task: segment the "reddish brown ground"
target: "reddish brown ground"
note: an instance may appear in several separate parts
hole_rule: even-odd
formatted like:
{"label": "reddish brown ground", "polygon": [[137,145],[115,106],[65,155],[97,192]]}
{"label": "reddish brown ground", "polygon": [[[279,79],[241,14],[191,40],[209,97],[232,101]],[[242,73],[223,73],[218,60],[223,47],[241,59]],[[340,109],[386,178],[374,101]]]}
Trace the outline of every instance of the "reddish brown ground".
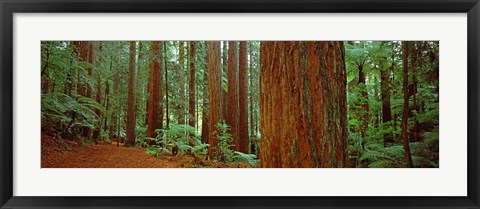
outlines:
{"label": "reddish brown ground", "polygon": [[116,142],[108,143],[102,142],[97,145],[93,144],[86,146],[80,142],[68,140],[56,140],[52,137],[46,135],[42,135],[42,146],[41,167],[44,168],[170,168],[193,167],[248,167],[248,165],[242,164],[238,164],[226,165],[220,162],[201,161],[197,161],[191,156],[186,155],[180,156],[175,156],[165,155],[159,158],[152,155],[146,154],[145,149],[143,148],[124,147],[122,143],[117,148]]}

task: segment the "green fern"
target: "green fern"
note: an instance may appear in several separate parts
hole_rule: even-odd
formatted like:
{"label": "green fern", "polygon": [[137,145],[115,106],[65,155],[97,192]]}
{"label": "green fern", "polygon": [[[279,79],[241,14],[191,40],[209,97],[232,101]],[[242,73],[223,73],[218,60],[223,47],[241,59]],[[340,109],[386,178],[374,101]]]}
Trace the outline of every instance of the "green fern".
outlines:
{"label": "green fern", "polygon": [[259,160],[258,160],[256,155],[254,154],[246,154],[241,152],[235,151],[234,152],[235,156],[233,157],[233,161],[236,162],[246,162],[252,167],[257,167],[259,163]]}

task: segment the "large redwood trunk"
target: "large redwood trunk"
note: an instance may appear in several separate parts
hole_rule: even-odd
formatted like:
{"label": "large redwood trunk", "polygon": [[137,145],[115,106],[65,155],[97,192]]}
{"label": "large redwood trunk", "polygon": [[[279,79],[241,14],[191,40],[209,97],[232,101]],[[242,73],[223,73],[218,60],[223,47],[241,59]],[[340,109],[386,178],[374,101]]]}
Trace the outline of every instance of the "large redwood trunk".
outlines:
{"label": "large redwood trunk", "polygon": [[195,57],[196,47],[196,42],[194,41],[190,41],[190,72],[189,93],[189,125],[195,128],[196,123],[195,116],[196,112],[195,105],[195,66],[196,61]]}
{"label": "large redwood trunk", "polygon": [[221,111],[222,103],[221,76],[220,51],[220,43],[217,41],[210,41],[208,44],[209,54],[208,58],[209,72],[208,82],[209,94],[209,131],[209,145],[210,143],[209,152],[209,157],[216,158],[217,152],[217,148],[218,140],[216,136],[217,125],[222,119],[222,109]]}
{"label": "large redwood trunk", "polygon": [[238,79],[239,83],[238,93],[239,97],[239,110],[238,133],[238,150],[244,153],[248,153],[249,149],[248,148],[249,143],[248,132],[248,115],[247,106],[248,108],[247,99],[248,101],[247,94],[248,89],[247,82],[247,47],[245,41],[240,41],[239,54],[239,75]]}
{"label": "large redwood trunk", "polygon": [[237,51],[238,49],[236,41],[229,41],[228,46],[228,83],[227,104],[225,105],[227,110],[226,117],[226,122],[230,128],[229,133],[231,134],[235,147],[232,147],[236,150],[239,150],[238,119],[239,119],[238,102],[239,97],[238,96],[238,64],[237,55],[238,57]]}
{"label": "large redwood trunk", "polygon": [[162,83],[161,62],[160,58],[162,54],[161,49],[159,46],[159,41],[152,41],[151,45],[152,55],[150,66],[150,71],[148,91],[147,128],[147,137],[155,138],[157,136],[156,129],[162,129],[161,104],[162,93],[161,89]]}
{"label": "large redwood trunk", "polygon": [[343,42],[261,42],[261,58],[260,81],[261,94],[260,98],[261,114],[260,122],[262,139],[260,149],[260,157],[261,167],[346,167],[348,163],[348,154],[346,100],[346,82],[345,55]]}
{"label": "large redwood trunk", "polygon": [[402,42],[404,50],[403,59],[403,82],[404,102],[403,106],[402,125],[402,137],[405,154],[406,161],[409,168],[413,167],[413,162],[411,156],[409,144],[408,133],[408,116],[410,111],[409,110],[409,98],[410,96],[408,90],[408,68],[409,46],[409,42],[407,41],[403,41],[405,42]]}
{"label": "large redwood trunk", "polygon": [[135,75],[136,77],[135,70],[135,42],[130,40],[129,68],[128,86],[127,109],[127,118],[126,137],[126,141],[125,146],[134,146],[135,142],[135,126],[136,122],[135,93]]}

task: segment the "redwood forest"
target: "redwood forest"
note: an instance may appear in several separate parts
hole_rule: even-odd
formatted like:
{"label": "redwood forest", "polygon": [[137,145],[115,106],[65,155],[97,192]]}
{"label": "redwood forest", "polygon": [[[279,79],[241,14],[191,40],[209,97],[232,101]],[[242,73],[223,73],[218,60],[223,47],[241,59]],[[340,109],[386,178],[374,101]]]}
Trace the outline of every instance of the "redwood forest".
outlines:
{"label": "redwood forest", "polygon": [[41,41],[41,168],[439,168],[439,41]]}

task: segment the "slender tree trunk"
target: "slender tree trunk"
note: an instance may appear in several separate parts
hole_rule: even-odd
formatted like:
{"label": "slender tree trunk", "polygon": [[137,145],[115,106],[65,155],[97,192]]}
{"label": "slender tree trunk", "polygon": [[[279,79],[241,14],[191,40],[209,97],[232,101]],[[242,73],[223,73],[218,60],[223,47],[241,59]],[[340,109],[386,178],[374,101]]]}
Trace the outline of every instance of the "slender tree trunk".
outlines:
{"label": "slender tree trunk", "polygon": [[[89,62],[91,66],[88,67],[87,71],[89,75],[91,78],[95,78],[95,72],[92,66],[95,66],[95,42],[87,42],[89,43],[88,46],[89,50],[88,51],[88,62]],[[93,93],[93,87],[91,86],[87,86],[87,97],[93,99],[95,99]],[[89,139],[92,139],[93,135],[95,130],[93,128],[89,128],[87,133],[89,133],[87,135]],[[95,144],[97,144],[97,140],[95,138]],[[98,114],[97,110],[96,113]]]}
{"label": "slender tree trunk", "polygon": [[[162,124],[160,112],[161,106],[160,107],[161,101],[161,85],[162,87],[161,79],[162,75],[160,70],[162,66],[161,65],[160,58],[162,54],[161,48],[159,46],[159,41],[152,41],[151,46],[152,54],[150,66],[149,88],[148,101],[149,102],[148,107],[147,134],[147,137],[154,138],[158,136],[156,130],[162,128]],[[148,143],[152,145],[152,141],[149,140]]]}
{"label": "slender tree trunk", "polygon": [[228,46],[228,83],[227,104],[223,105],[227,110],[226,118],[226,122],[230,127],[229,131],[232,137],[234,145],[235,145],[234,149],[238,151],[240,146],[238,139],[238,118],[239,120],[238,104],[239,100],[238,95],[238,63],[237,56],[238,58],[237,52],[238,50],[236,41],[229,41]]}
{"label": "slender tree trunk", "polygon": [[196,45],[195,41],[190,41],[190,73],[189,94],[189,125],[195,128],[196,121],[195,120],[195,112],[196,114],[195,105],[195,65],[196,61],[195,57]]}
{"label": "slender tree trunk", "polygon": [[[417,48],[415,42],[413,42],[412,53],[412,62],[411,66],[412,72],[412,91],[411,93],[413,97],[413,110],[415,110],[417,114],[419,110],[419,107],[417,103],[417,95],[416,97],[417,89],[416,69],[417,59]],[[419,126],[418,121],[415,116],[414,119],[414,124],[412,134],[412,141],[417,142],[419,141]]]}
{"label": "slender tree trunk", "polygon": [[202,101],[203,99],[202,116],[202,132],[201,139],[203,143],[209,143],[209,123],[208,119],[209,119],[208,113],[209,103],[209,84],[208,86],[209,75],[208,71],[209,67],[208,60],[209,62],[209,53],[208,49],[209,49],[207,40],[206,42],[205,40],[204,46],[204,50],[208,51],[207,52],[205,58],[206,61],[207,59],[207,62],[205,62],[204,71],[203,92],[203,96]]}
{"label": "slender tree trunk", "polygon": [[[227,81],[228,79],[229,65],[230,59],[229,61],[230,58],[228,54],[229,52],[228,48],[229,46],[229,42],[227,41],[222,41],[223,45],[221,56],[222,56],[222,78],[223,76],[223,75],[227,75]],[[228,81],[227,83],[227,87],[226,91],[223,87],[224,86],[223,82],[223,78],[222,81],[222,103],[224,104],[222,107],[222,118],[228,119],[227,111],[228,113],[228,107],[226,106],[228,103]]]}
{"label": "slender tree trunk", "polygon": [[[114,103],[113,101],[114,106],[111,108],[113,109],[111,117],[110,132],[110,138],[113,139],[111,138],[116,138],[117,142],[117,146],[119,146],[120,137],[119,133],[118,122],[120,107],[119,96],[118,98],[119,82],[120,71],[119,62],[120,64],[119,59],[118,53],[115,59],[115,69],[114,82],[113,97]],[[113,137],[114,133],[114,129],[117,130],[116,136],[114,137]]]}
{"label": "slender tree trunk", "polygon": [[252,153],[256,153],[255,147],[255,143],[251,140],[256,140],[256,138],[254,132],[254,115],[253,96],[253,54],[252,43],[253,42],[249,41],[249,75],[249,84],[250,112],[250,143],[251,141],[250,148],[250,152]]}
{"label": "slender tree trunk", "polygon": [[[391,70],[394,66],[392,61],[392,65],[390,68],[384,69],[380,69],[381,76],[381,89],[382,111],[382,120],[384,129],[389,126],[388,123],[393,120],[392,119],[391,111],[390,94],[390,74]],[[384,136],[384,145],[385,147],[388,142],[393,142],[393,138],[391,133],[385,133]]]}
{"label": "slender tree trunk", "polygon": [[346,108],[346,81],[345,54],[343,42],[325,42],[321,41],[297,42],[267,42],[261,42],[260,55],[261,59],[260,78],[261,91],[260,100],[261,115],[260,122],[261,130],[260,167],[348,167],[347,115]]}
{"label": "slender tree trunk", "polygon": [[[143,116],[142,111],[143,110],[141,102],[143,101],[143,98],[144,94],[141,87],[143,84],[139,82],[136,82],[135,86],[136,104],[136,117],[140,120],[141,120]],[[143,47],[143,41],[138,41],[137,57],[136,70],[136,80],[140,81],[142,70],[143,56],[144,52]],[[145,117],[144,121],[147,120]],[[147,85],[149,85],[148,83],[147,81]],[[145,125],[147,124],[146,122]]]}
{"label": "slender tree trunk", "polygon": [[[96,90],[96,102],[100,104],[102,104],[102,93],[101,76],[99,72],[96,76],[97,81]],[[97,109],[96,111],[96,115],[97,113],[99,119],[98,126],[95,130],[94,132],[95,138],[95,144],[97,144],[100,139],[100,132],[102,124],[102,121],[103,117],[101,111]],[[99,59],[99,64],[97,65],[102,66],[103,64],[103,57],[104,55],[102,42],[100,42],[99,47],[100,54]]]}
{"label": "slender tree trunk", "polygon": [[360,116],[359,116],[361,123],[360,132],[361,130],[362,142],[362,148],[365,149],[366,139],[366,134],[369,124],[370,119],[369,114],[369,110],[368,93],[366,87],[366,81],[364,73],[364,65],[362,64],[358,66],[359,75],[358,78],[358,83],[361,87],[360,92],[361,95],[359,104],[356,105],[358,105],[362,108],[360,111]]}
{"label": "slender tree trunk", "polygon": [[164,113],[164,96],[163,85],[164,79],[163,81],[164,72],[165,64],[164,66],[165,60],[164,62],[165,57],[163,56],[165,51],[166,51],[164,42],[160,40],[159,45],[160,52],[158,55],[158,61],[160,66],[159,71],[160,71],[158,75],[159,77],[159,90],[160,94],[159,113],[160,129],[163,129],[164,127],[163,121]]}
{"label": "slender tree trunk", "polygon": [[239,103],[239,110],[238,133],[238,139],[239,151],[244,153],[248,153],[249,151],[248,147],[249,143],[248,132],[248,113],[247,109],[248,105],[247,101],[248,99],[247,94],[248,90],[247,81],[247,43],[244,41],[240,41],[239,54],[239,74],[238,79],[239,83],[238,89]]}
{"label": "slender tree trunk", "polygon": [[166,102],[165,100],[166,110],[166,128],[170,127],[169,126],[170,119],[169,112],[169,95],[168,90],[169,92],[168,83],[168,65],[167,60],[168,62],[167,53],[168,49],[166,43],[167,45],[167,41],[165,41],[164,44],[164,54],[165,72],[165,94]]}
{"label": "slender tree trunk", "polygon": [[[85,41],[79,41],[79,56],[78,60],[82,62],[87,62],[88,60],[89,42]],[[80,76],[80,72],[78,72],[77,79],[77,89],[78,93],[82,96],[87,97],[87,93],[85,81],[81,80],[82,76]]]}
{"label": "slender tree trunk", "polygon": [[216,158],[217,154],[217,149],[218,139],[216,135],[217,129],[217,124],[222,121],[222,106],[221,75],[222,73],[220,61],[220,43],[216,41],[210,41],[208,45],[209,49],[209,57],[208,61],[209,65],[209,76],[208,80],[209,84],[209,129],[209,145],[210,143],[209,152],[209,157]]}
{"label": "slender tree trunk", "polygon": [[[74,55],[73,60],[78,62],[80,58],[79,59],[80,47],[80,41],[72,41],[73,57]],[[71,83],[74,92],[78,93],[78,85],[79,70],[76,68],[75,68],[72,73],[74,74],[72,77],[72,85]]]}
{"label": "slender tree trunk", "polygon": [[[88,58],[89,62],[93,67],[95,64],[95,42],[89,42],[89,53]],[[93,98],[93,89],[92,87],[88,87],[87,90],[87,97],[94,99]],[[92,67],[88,67],[88,69],[87,70],[90,77],[95,78],[95,72]]]}
{"label": "slender tree trunk", "polygon": [[136,123],[135,92],[135,74],[136,76],[135,69],[135,55],[136,51],[135,47],[135,43],[134,41],[130,41],[130,45],[129,66],[128,91],[127,112],[127,120],[126,137],[126,141],[125,146],[134,146],[135,144],[135,127]]}
{"label": "slender tree trunk", "polygon": [[408,135],[408,126],[409,104],[409,98],[410,96],[408,90],[408,68],[409,46],[409,42],[404,40],[403,45],[404,49],[403,60],[403,80],[404,102],[403,106],[402,125],[402,135],[403,143],[407,165],[407,167],[411,168],[413,167],[413,163],[411,157],[409,142]]}
{"label": "slender tree trunk", "polygon": [[185,64],[184,41],[179,41],[179,66],[178,70],[179,78],[179,99],[180,103],[179,108],[179,116],[178,123],[181,124],[185,124],[185,69]]}
{"label": "slender tree trunk", "polygon": [[[74,60],[70,58],[69,61],[70,69],[68,73],[67,74],[67,81],[65,83],[64,93],[69,96],[73,95],[72,94],[74,81],[75,82],[73,77],[76,73],[75,74],[76,69],[73,67],[73,62]],[[69,45],[71,45],[70,43]]]}
{"label": "slender tree trunk", "polygon": [[[110,110],[110,79],[107,79],[105,83],[105,108],[107,111]],[[108,130],[110,126],[108,126],[108,114],[106,114],[104,117],[104,130],[106,134],[107,128]],[[112,72],[113,64],[113,55],[110,60],[109,71],[110,72]],[[109,139],[113,139],[110,137],[110,133],[109,135]],[[109,122],[112,123],[112,121]]]}

